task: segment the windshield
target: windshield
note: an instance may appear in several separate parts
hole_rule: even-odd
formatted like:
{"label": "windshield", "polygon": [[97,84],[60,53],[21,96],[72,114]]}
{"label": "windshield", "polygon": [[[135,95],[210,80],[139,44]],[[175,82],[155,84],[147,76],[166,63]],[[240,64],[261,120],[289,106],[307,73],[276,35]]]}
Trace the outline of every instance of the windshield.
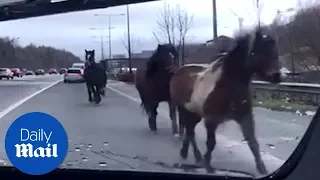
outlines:
{"label": "windshield", "polygon": [[[187,172],[211,175],[220,173],[255,176],[274,172],[288,159],[303,136],[319,104],[320,68],[319,19],[320,5],[295,0],[279,2],[275,0],[261,1],[258,9],[252,0],[243,1],[237,0],[217,1],[217,27],[215,32],[212,23],[212,0],[175,0],[170,1],[159,1],[87,11],[1,22],[0,35],[0,63],[2,68],[15,67],[37,70],[36,74],[0,81],[0,92],[4,94],[1,100],[8,103],[0,104],[1,113],[1,122],[11,122],[0,125],[5,128],[24,112],[45,112],[57,118],[65,128],[69,141],[67,156],[59,168],[67,168],[156,171],[167,172]],[[243,32],[252,32],[257,25],[257,11],[260,12],[261,31],[255,32],[251,49],[244,53],[239,53],[237,35]],[[84,68],[84,65],[74,64],[87,62],[92,57],[94,61],[87,64],[85,76],[68,76],[63,73],[43,73],[49,70],[65,70],[69,73],[84,73],[79,70],[65,68]],[[0,162],[10,163],[2,146],[0,152]],[[99,83],[99,91],[91,92],[90,84]],[[168,101],[178,105],[175,112],[172,104],[168,109]],[[244,54],[249,57],[236,56],[232,53]],[[5,139],[5,133],[1,133],[1,139]],[[212,153],[207,144],[214,147]],[[193,148],[196,143],[200,152]],[[203,164],[205,158],[211,163]],[[20,105],[13,105],[21,101],[25,102]],[[15,106],[15,111],[8,110]],[[230,52],[231,56],[224,56]]]}
{"label": "windshield", "polygon": [[77,68],[84,68],[84,65],[75,65],[72,67]]}
{"label": "windshield", "polygon": [[81,71],[79,70],[68,70],[67,73],[81,73]]}

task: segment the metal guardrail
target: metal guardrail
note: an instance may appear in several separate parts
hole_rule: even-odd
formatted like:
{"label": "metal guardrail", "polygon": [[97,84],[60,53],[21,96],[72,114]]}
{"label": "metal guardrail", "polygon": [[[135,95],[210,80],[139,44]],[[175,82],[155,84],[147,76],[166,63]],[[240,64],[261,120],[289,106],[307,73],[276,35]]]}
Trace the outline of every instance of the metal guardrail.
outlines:
{"label": "metal guardrail", "polygon": [[[263,90],[278,91],[292,93],[302,93],[309,94],[320,95],[320,84],[302,83],[283,82],[278,84],[272,84],[268,82],[264,81],[252,81],[252,87],[255,89],[259,90]],[[109,77],[116,78],[117,78],[117,75],[114,73],[108,73]]]}
{"label": "metal guardrail", "polygon": [[320,95],[320,84],[301,83],[281,82],[283,83],[277,84],[273,84],[263,81],[252,81],[253,87],[253,88],[263,90],[280,91],[292,93],[302,93],[311,94]]}

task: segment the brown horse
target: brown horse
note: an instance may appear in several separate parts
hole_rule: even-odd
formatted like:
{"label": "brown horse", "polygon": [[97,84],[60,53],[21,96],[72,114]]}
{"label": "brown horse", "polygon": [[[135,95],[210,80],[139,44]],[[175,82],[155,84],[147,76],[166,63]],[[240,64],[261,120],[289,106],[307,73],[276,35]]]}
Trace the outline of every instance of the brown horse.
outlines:
{"label": "brown horse", "polygon": [[193,64],[186,65],[178,69],[172,77],[170,84],[170,90],[172,101],[177,106],[179,114],[179,121],[182,121],[185,126],[186,133],[180,153],[181,158],[187,159],[189,144],[191,142],[197,163],[202,162],[202,156],[197,146],[195,139],[195,127],[203,117],[207,135],[207,143],[206,141],[207,151],[203,156],[205,169],[210,172],[214,171],[210,164],[211,154],[215,146],[216,142],[215,132],[219,124],[227,120],[234,119],[240,126],[243,134],[254,156],[258,171],[263,174],[267,173],[266,168],[261,158],[259,145],[256,138],[253,115],[252,101],[250,91],[251,78],[255,74],[259,75],[269,82],[275,83],[279,83],[281,76],[279,71],[280,67],[275,41],[272,37],[265,35],[259,30],[254,30],[253,33],[248,33],[235,38],[235,43],[231,50],[224,56],[214,61],[210,64]]}
{"label": "brown horse", "polygon": [[160,102],[168,102],[169,108],[169,112],[170,118],[172,122],[172,131],[175,137],[178,132],[176,116],[176,107],[172,105],[170,97],[169,88],[169,84],[172,73],[177,67],[176,59],[178,58],[178,53],[175,47],[171,44],[166,44],[160,45],[160,43],[154,53],[145,65],[145,66],[137,69],[135,79],[135,86],[139,93],[141,101],[141,107],[144,109],[148,116],[149,129],[155,133],[157,132],[157,122],[156,124],[157,109]]}

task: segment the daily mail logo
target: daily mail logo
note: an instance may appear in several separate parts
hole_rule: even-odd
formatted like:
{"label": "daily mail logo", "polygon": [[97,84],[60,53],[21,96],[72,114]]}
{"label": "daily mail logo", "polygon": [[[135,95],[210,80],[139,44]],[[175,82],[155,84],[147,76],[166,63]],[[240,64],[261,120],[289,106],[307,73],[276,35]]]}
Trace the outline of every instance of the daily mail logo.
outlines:
{"label": "daily mail logo", "polygon": [[5,147],[7,155],[11,163],[18,169],[26,174],[35,175],[40,175],[48,173],[60,166],[66,156],[68,149],[68,138],[65,129],[59,121],[49,114],[37,112],[28,113],[21,116],[12,123],[7,132],[5,140]]}
{"label": "daily mail logo", "polygon": [[57,158],[58,154],[57,150],[58,148],[58,144],[50,144],[50,136],[51,138],[53,132],[51,130],[48,134],[44,129],[40,129],[37,131],[33,131],[23,128],[21,128],[20,132],[21,142],[29,142],[27,141],[36,142],[44,142],[46,143],[46,147],[40,147],[34,148],[33,144],[29,143],[25,144],[25,143],[15,145],[16,151],[16,157],[20,158],[23,157],[25,158],[30,157],[34,157],[39,158],[37,157],[43,158],[47,157],[49,158],[53,157]]}

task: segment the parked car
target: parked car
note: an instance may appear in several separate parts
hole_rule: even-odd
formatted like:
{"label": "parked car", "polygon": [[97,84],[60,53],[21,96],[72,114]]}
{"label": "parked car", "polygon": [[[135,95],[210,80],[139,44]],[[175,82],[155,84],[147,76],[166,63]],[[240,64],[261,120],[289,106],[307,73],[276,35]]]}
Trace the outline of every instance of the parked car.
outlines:
{"label": "parked car", "polygon": [[18,68],[13,68],[9,69],[13,72],[13,76],[20,77],[24,76],[23,75],[23,72]]}
{"label": "parked car", "polygon": [[45,71],[42,69],[38,69],[35,71],[35,75],[45,75]]}
{"label": "parked car", "polygon": [[75,82],[84,82],[83,73],[84,73],[83,69],[79,68],[69,68],[67,71],[67,73],[65,73],[64,78],[64,83]]}
{"label": "parked car", "polygon": [[67,70],[66,68],[62,68],[59,70],[59,74],[64,74],[68,71]]}
{"label": "parked car", "polygon": [[49,74],[58,74],[57,70],[53,68],[49,70],[48,73]]}
{"label": "parked car", "polygon": [[35,73],[31,70],[27,70],[24,75],[28,75],[26,76],[30,75],[34,75]]}
{"label": "parked car", "polygon": [[0,79],[6,78],[7,79],[13,79],[14,75],[13,77],[13,72],[8,68],[0,68]]}

